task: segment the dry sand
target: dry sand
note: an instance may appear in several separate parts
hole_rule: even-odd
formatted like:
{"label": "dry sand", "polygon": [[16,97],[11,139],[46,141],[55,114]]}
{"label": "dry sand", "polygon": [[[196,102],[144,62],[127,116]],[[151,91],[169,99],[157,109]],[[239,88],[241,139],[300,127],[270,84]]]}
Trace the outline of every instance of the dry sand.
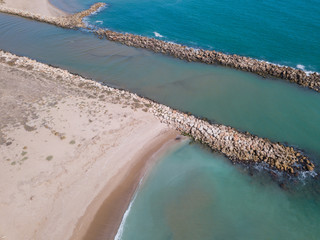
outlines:
{"label": "dry sand", "polygon": [[39,14],[43,16],[52,17],[56,17],[68,15],[62,11],[54,6],[47,0],[0,0],[0,4],[4,6],[5,7],[12,8],[16,9],[31,12],[29,13]]}
{"label": "dry sand", "polygon": [[0,196],[0,239],[58,239],[81,239],[90,226],[90,234],[94,235],[97,228],[90,225],[101,205],[104,212],[110,211],[110,217],[106,219],[111,235],[114,235],[137,184],[147,161],[153,153],[170,140],[173,142],[178,133],[170,129],[154,117],[141,102],[124,94],[120,96],[102,88],[98,90],[87,85],[75,81],[76,77],[71,77],[68,81],[42,70],[34,70],[33,65],[19,65],[16,57],[8,59],[0,50]]}

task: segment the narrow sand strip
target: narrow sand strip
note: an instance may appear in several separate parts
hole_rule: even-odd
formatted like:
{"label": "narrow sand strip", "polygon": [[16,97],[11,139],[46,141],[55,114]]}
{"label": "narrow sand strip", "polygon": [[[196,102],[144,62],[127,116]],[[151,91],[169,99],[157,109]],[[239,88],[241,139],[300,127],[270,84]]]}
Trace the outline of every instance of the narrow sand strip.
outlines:
{"label": "narrow sand strip", "polygon": [[20,10],[27,11],[31,13],[38,14],[45,16],[52,17],[57,17],[66,16],[67,14],[62,11],[54,6],[47,0],[4,0],[0,0],[0,5],[3,1],[2,5],[3,7],[12,8]]}
{"label": "narrow sand strip", "polygon": [[61,69],[61,78],[41,70],[35,70],[33,65],[21,65],[16,63],[23,63],[23,58],[15,58],[8,62],[0,62],[0,127],[0,238],[7,239],[69,239],[77,228],[75,238],[79,237],[79,233],[84,233],[103,201],[107,199],[116,208],[108,222],[112,224],[110,231],[115,233],[139,178],[130,175],[139,176],[152,151],[158,150],[166,141],[176,138],[177,132],[170,129],[153,116],[143,104],[127,95],[119,96],[102,87],[89,86],[77,80],[76,76],[65,78]]}

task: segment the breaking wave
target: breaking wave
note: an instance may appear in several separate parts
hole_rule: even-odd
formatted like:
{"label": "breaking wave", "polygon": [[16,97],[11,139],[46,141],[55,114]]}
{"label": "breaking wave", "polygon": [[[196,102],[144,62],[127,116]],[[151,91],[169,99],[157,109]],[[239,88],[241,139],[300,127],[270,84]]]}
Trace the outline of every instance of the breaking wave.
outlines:
{"label": "breaking wave", "polygon": [[164,37],[164,36],[157,32],[153,32],[155,36],[155,37],[159,37],[160,38]]}

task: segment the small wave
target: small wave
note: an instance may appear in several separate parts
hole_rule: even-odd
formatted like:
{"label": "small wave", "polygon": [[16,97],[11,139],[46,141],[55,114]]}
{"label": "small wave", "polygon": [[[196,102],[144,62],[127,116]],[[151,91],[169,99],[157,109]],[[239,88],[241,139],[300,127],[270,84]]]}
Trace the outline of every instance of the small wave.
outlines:
{"label": "small wave", "polygon": [[159,37],[160,38],[164,37],[164,36],[157,32],[153,32],[155,36],[155,37]]}
{"label": "small wave", "polygon": [[121,240],[122,238],[123,231],[124,229],[124,225],[129,214],[133,203],[135,199],[135,197],[130,203],[128,208],[124,214],[124,216],[123,217],[117,233],[114,239],[115,240]]}
{"label": "small wave", "polygon": [[[256,58],[248,56],[243,56],[260,62],[262,62],[280,67],[287,67],[301,70],[305,72],[307,76],[311,76],[309,75],[314,74],[320,75],[320,72],[306,70],[304,65],[300,64],[297,64],[295,68],[289,65],[285,65]],[[194,51],[195,52],[197,52],[201,50],[207,50],[214,51],[229,55],[233,55],[234,54],[218,50],[215,50],[214,47],[208,45],[208,49],[201,48],[196,46],[198,44],[194,43],[195,46],[190,46],[181,44],[173,41],[169,41],[161,40],[162,41],[179,46],[183,46]],[[98,27],[89,24],[88,18],[84,18],[83,20],[88,27],[92,29],[96,29]],[[108,7],[108,5],[105,6],[100,8],[95,12],[90,15],[90,16],[95,15],[99,12]],[[128,32],[118,31],[117,30],[118,33],[127,34],[131,34],[137,36],[143,36],[145,35],[140,35]],[[153,33],[155,37],[161,38],[165,37],[159,33],[155,31]],[[97,19],[96,23],[102,24],[104,22],[98,20]],[[109,29],[107,28],[103,28],[107,30]],[[237,55],[240,56],[242,55]]]}
{"label": "small wave", "polygon": [[[307,179],[316,177],[319,174],[313,170],[314,171],[299,171],[298,177],[296,178],[293,176],[287,175],[286,173],[275,169],[271,169],[269,164],[263,162],[261,163],[257,163],[253,165],[253,168],[259,172],[266,171],[272,173],[278,177],[279,178],[287,177],[289,176],[289,179],[297,179],[304,184],[305,184]],[[301,166],[300,164],[296,164],[295,166]]]}
{"label": "small wave", "polygon": [[85,28],[81,28],[81,31],[86,32],[94,32],[95,29],[96,31],[97,27],[94,25],[90,24],[88,19],[87,18],[83,18],[83,21],[85,25]]}
{"label": "small wave", "polygon": [[[314,71],[310,71],[306,70],[304,65],[300,64],[298,64],[297,66],[296,64],[296,69],[299,69],[305,72],[307,76],[311,75],[312,74],[316,74],[320,75],[320,72]],[[268,61],[255,58],[254,58],[247,56],[248,57],[261,62],[266,62],[264,63],[275,65],[281,67],[289,67],[291,66],[283,65],[281,64]],[[201,50],[206,50],[199,47],[193,47],[186,45],[186,49],[190,49],[196,52],[197,52]],[[181,46],[183,46],[184,45],[171,41],[165,41],[165,42]],[[153,32],[156,37],[163,37],[162,35],[156,32]],[[232,55],[231,53],[221,52],[222,53],[230,55]],[[212,50],[216,51],[213,47]],[[196,43],[193,44],[196,45]]]}
{"label": "small wave", "polygon": [[296,67],[301,70],[305,71],[305,66],[301,64],[298,64]]}
{"label": "small wave", "polygon": [[[83,18],[83,21],[86,27],[81,30],[86,31],[86,30],[90,32],[91,32],[96,29],[97,29],[97,27],[91,24],[90,23],[90,17],[97,15],[97,14],[107,8],[108,8],[108,7],[107,3],[105,6],[99,7],[96,11],[92,13],[88,16]],[[104,22],[102,21],[100,21],[98,20],[94,22],[101,24]],[[89,29],[86,29],[87,28]]]}
{"label": "small wave", "polygon": [[[320,72],[314,71],[310,71],[306,70],[304,65],[301,64],[297,64],[295,68],[301,70],[305,72],[307,76],[311,75],[312,74],[318,74],[319,76]],[[271,62],[265,60],[255,59],[261,62],[265,62],[266,63],[275,65],[281,67],[291,67],[289,66],[280,64]]]}
{"label": "small wave", "polygon": [[304,183],[306,182],[304,182],[309,176],[313,178],[317,176],[318,174],[314,171],[304,171],[306,172],[301,172],[298,178],[299,178],[299,180],[303,182]]}
{"label": "small wave", "polygon": [[89,15],[92,16],[99,14],[98,13],[106,9],[107,7],[108,9],[108,4],[104,5],[106,6],[99,7],[96,11]]}
{"label": "small wave", "polygon": [[[115,240],[120,240],[122,239],[122,235],[124,230],[124,226],[126,222],[126,220],[131,210],[132,206],[132,205],[134,202],[136,198],[138,190],[137,192],[136,190],[136,194],[135,192],[134,196],[129,205],[123,216],[121,223],[119,227],[116,235],[114,239]],[[141,185],[144,178],[145,177],[142,177],[139,182],[138,189],[139,189]]]}
{"label": "small wave", "polygon": [[307,75],[308,76],[311,74],[316,73],[318,72],[308,71],[306,70],[304,65],[300,64],[298,64],[297,63],[296,68],[301,70],[305,72]]}

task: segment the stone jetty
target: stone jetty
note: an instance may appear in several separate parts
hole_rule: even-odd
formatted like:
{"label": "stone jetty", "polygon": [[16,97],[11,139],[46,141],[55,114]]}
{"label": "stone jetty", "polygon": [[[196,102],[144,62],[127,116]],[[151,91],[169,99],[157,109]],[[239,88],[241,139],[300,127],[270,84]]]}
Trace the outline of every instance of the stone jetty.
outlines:
{"label": "stone jetty", "polygon": [[95,32],[101,37],[104,37],[109,40],[119,42],[129,46],[148,49],[158,53],[168,55],[191,62],[200,62],[208,64],[220,65],[245,71],[255,73],[264,77],[273,77],[287,80],[309,88],[314,90],[320,93],[320,74],[316,73],[308,74],[304,71],[285,66],[281,66],[263,61],[242,56],[225,54],[220,52],[207,50],[190,48],[179,44],[167,42],[160,40],[132,34],[123,34],[104,29],[100,29]]}
{"label": "stone jetty", "polygon": [[[286,80],[314,90],[320,93],[320,74],[315,72],[309,74],[301,70],[286,66],[281,66],[252,58],[243,56],[226,54],[221,52],[190,48],[179,44],[167,42],[160,40],[132,34],[125,34],[104,29],[90,29],[101,38],[105,38],[111,41],[119,42],[128,46],[147,49],[155,52],[160,53],[191,62],[200,62],[208,64],[220,65],[245,71],[257,74],[266,77],[273,77]],[[66,28],[90,28],[83,22],[83,18],[89,16],[107,5],[104,3],[96,3],[87,10],[71,15],[64,17],[46,17],[24,11],[4,7],[0,5],[0,12],[16,15]]]}
{"label": "stone jetty", "polygon": [[214,151],[222,153],[233,162],[246,164],[259,163],[265,163],[270,169],[274,169],[292,174],[302,171],[312,171],[314,166],[304,154],[291,147],[278,143],[274,143],[267,139],[252,135],[253,134],[240,132],[231,127],[218,124],[212,124],[205,120],[200,119],[192,115],[181,112],[160,104],[154,102],[152,111],[160,120],[184,134],[189,136],[201,143],[206,145]]}
{"label": "stone jetty", "polygon": [[215,151],[223,154],[233,162],[247,164],[264,163],[268,168],[277,170],[291,174],[295,174],[306,171],[313,171],[315,167],[305,154],[291,147],[278,143],[274,143],[266,139],[246,133],[240,132],[231,127],[218,124],[213,124],[189,114],[184,113],[127,91],[101,85],[101,84],[91,80],[85,79],[81,76],[72,74],[67,71],[40,63],[25,57],[20,57],[0,50],[0,62],[23,69],[30,72],[35,71],[45,74],[65,83],[72,88],[90,89],[90,94],[94,97],[100,98],[104,94],[112,95],[115,100],[126,102],[130,101],[134,103],[135,108],[151,112],[162,122],[199,142],[206,145]]}

